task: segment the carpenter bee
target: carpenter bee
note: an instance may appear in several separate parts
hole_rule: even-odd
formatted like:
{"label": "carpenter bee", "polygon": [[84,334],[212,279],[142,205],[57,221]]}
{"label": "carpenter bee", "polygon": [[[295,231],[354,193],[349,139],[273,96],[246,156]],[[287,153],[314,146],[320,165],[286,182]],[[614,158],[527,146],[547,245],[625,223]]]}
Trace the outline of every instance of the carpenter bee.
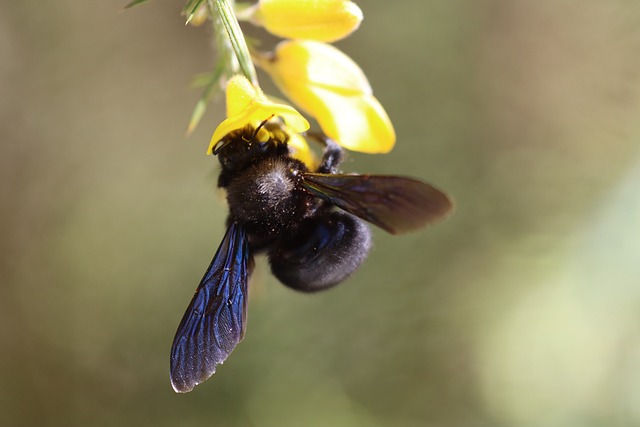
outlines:
{"label": "carpenter bee", "polygon": [[345,154],[338,144],[321,134],[309,134],[305,136],[323,145],[324,150],[319,166],[311,171],[306,164],[292,156],[288,145],[289,137],[279,120],[271,118],[256,127],[248,126],[230,133],[217,143],[214,149],[221,165],[218,186],[226,190],[229,209],[226,234],[204,275],[178,327],[171,350],[171,381],[175,392],[187,392],[210,377],[243,338],[246,326],[248,281],[253,268],[253,255],[266,253],[273,274],[283,284],[297,291],[314,292],[329,288],[343,281],[355,271],[365,259],[371,246],[371,235],[367,221],[393,234],[411,231],[443,218],[452,210],[452,203],[445,194],[429,185],[410,178],[394,176],[343,174],[338,168]]}

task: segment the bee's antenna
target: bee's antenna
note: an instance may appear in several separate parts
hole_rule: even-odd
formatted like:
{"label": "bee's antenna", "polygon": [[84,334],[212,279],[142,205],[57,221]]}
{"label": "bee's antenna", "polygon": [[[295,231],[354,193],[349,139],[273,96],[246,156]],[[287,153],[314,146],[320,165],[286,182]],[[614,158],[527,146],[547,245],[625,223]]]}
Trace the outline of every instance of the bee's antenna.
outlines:
{"label": "bee's antenna", "polygon": [[216,155],[225,147],[231,142],[232,142],[232,139],[222,139],[216,143],[212,151],[212,155]]}
{"label": "bee's antenna", "polygon": [[274,114],[272,114],[266,119],[260,123],[260,124],[255,130],[253,134],[251,139],[253,140],[257,137],[258,133],[267,123],[270,120],[276,115]]}

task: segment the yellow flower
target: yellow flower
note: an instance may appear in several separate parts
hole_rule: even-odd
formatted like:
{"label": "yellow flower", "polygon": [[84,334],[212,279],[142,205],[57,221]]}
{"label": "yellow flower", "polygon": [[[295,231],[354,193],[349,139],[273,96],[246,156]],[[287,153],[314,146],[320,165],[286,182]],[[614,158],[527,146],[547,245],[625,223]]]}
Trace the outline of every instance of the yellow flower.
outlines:
{"label": "yellow flower", "polygon": [[267,99],[261,89],[253,85],[244,76],[236,75],[231,78],[227,84],[226,94],[227,108],[227,118],[215,130],[206,154],[212,154],[214,146],[226,135],[235,130],[243,128],[248,124],[255,128],[263,122],[273,116],[277,116],[283,119],[288,130],[298,133],[306,131],[309,127],[309,122],[293,108],[287,105],[272,102]]}
{"label": "yellow flower", "polygon": [[363,18],[362,12],[356,4],[350,1],[340,0],[260,0],[253,10],[251,20],[254,24],[263,26],[273,34],[285,38],[318,40],[319,41],[332,42],[346,37],[358,28]]}
{"label": "yellow flower", "polygon": [[372,90],[363,72],[354,61],[333,46],[319,42],[298,40],[281,42],[276,49],[274,57],[256,57],[258,64],[267,71],[283,93],[295,104],[316,118],[324,133],[344,147],[351,150],[368,153],[387,153],[393,148],[395,141],[395,133],[390,120],[384,109],[373,95]]}

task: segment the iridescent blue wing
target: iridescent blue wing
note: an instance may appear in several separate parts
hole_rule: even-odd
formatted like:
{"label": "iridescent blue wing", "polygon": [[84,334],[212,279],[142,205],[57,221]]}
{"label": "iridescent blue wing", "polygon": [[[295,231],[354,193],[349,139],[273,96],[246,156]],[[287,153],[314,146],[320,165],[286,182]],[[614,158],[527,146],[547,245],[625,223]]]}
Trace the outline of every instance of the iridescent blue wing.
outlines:
{"label": "iridescent blue wing", "polygon": [[308,192],[329,202],[348,212],[374,224],[393,234],[398,234],[414,230],[437,221],[448,215],[453,209],[453,204],[447,195],[430,185],[411,178],[394,176],[303,173],[303,186]]}
{"label": "iridescent blue wing", "polygon": [[235,347],[244,338],[247,306],[247,285],[252,266],[252,259],[243,227],[234,222],[228,229],[219,248],[199,285],[193,298],[182,319],[175,336],[171,351],[171,383],[176,392],[188,392],[211,376],[215,371],[217,365],[223,363]]}

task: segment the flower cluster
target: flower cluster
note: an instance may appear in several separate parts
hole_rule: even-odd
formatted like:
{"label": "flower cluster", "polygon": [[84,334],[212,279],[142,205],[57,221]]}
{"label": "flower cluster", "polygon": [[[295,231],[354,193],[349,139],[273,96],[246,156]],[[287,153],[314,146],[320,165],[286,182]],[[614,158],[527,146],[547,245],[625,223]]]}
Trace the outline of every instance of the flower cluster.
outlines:
{"label": "flower cluster", "polygon": [[[280,42],[273,52],[262,52],[252,49],[250,55],[253,61],[270,76],[274,82],[293,104],[314,118],[325,134],[347,149],[368,153],[385,153],[391,150],[395,142],[395,134],[391,123],[384,109],[373,95],[371,87],[364,73],[354,61],[329,43],[346,37],[358,28],[362,20],[362,12],[354,2],[342,0],[260,0],[257,4],[236,13],[239,19],[263,27],[273,34],[286,39]],[[282,119],[289,134],[295,135],[308,130],[309,123],[292,107],[269,100],[259,87],[255,78],[245,73],[231,77],[227,85],[227,117],[214,132],[208,151],[211,155],[214,145],[227,134],[248,124],[255,127],[273,115]],[[309,151],[303,139],[293,137],[290,142],[295,154],[302,159],[308,159]]]}

